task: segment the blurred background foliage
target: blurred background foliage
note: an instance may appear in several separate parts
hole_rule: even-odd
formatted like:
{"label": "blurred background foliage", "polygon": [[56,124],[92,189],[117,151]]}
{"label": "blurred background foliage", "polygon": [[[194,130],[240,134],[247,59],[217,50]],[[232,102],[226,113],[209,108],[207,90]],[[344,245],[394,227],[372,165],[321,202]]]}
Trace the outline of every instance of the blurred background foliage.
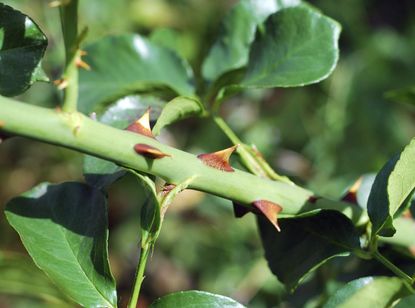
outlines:
{"label": "blurred background foliage", "polygon": [[[248,143],[254,143],[277,170],[292,177],[299,183],[323,195],[336,198],[362,174],[378,171],[391,156],[401,150],[415,134],[415,105],[402,104],[386,96],[388,92],[413,86],[415,82],[415,2],[411,0],[392,1],[380,0],[351,0],[345,1],[315,0],[311,3],[342,24],[340,61],[333,75],[323,83],[303,88],[249,91],[232,98],[224,104],[221,111],[231,127]],[[176,290],[199,289],[230,296],[252,307],[314,307],[346,280],[367,274],[380,273],[375,264],[354,259],[331,261],[307,279],[294,294],[287,294],[267,268],[253,216],[248,216],[240,220],[234,219],[230,202],[193,191],[186,191],[180,195],[169,210],[161,235],[149,264],[140,305],[145,308],[154,298]],[[152,36],[154,40],[173,48],[189,61],[198,76],[202,61],[215,37],[221,18],[236,1],[212,0],[91,0],[80,2],[81,24],[89,27],[87,43],[109,34],[135,32]],[[43,181],[58,182],[82,179],[82,154],[19,138],[12,138],[0,146],[0,205],[4,205],[8,199]],[[63,304],[63,296],[33,264],[26,256],[16,234],[0,215],[0,307],[55,307]],[[138,255],[138,228],[140,208],[144,197],[134,178],[126,177],[112,186],[109,191],[110,209],[110,260],[118,285],[122,307],[128,299]],[[46,0],[14,0],[4,2],[24,12],[38,22],[49,38],[49,46],[43,66],[51,80],[58,79],[62,71],[63,53],[58,10],[49,8]],[[220,149],[229,145],[228,139],[208,120],[189,119],[173,126],[161,136],[164,141],[184,150],[196,153]],[[52,84],[38,83],[18,99],[34,104],[52,107],[59,105],[60,95]],[[31,290],[35,290],[22,296],[22,291]]]}

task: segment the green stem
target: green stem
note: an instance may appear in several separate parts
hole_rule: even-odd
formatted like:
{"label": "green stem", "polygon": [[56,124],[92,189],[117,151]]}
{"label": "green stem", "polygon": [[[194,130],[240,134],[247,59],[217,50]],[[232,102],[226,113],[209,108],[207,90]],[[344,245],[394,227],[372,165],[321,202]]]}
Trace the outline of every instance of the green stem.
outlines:
{"label": "green stem", "polygon": [[144,278],[145,267],[146,269],[147,260],[151,250],[149,246],[150,245],[145,245],[145,246],[141,248],[141,251],[139,260],[134,284],[133,288],[133,292],[129,303],[127,307],[130,308],[135,308],[137,305],[138,300],[142,283],[145,277]]}
{"label": "green stem", "polygon": [[[248,206],[256,200],[267,200],[282,205],[283,209],[279,217],[291,217],[312,210],[316,210],[316,206],[307,201],[314,193],[296,185],[259,177],[236,169],[232,172],[225,172],[208,166],[195,156],[163,144],[154,139],[138,134],[114,128],[95,121],[78,112],[67,113],[18,102],[12,99],[0,97],[0,122],[4,123],[2,130],[11,134],[24,136],[45,142],[66,147],[113,162],[123,167],[133,169],[143,173],[159,176],[168,183],[177,185],[193,177],[193,179],[188,188],[202,191],[240,203]],[[360,208],[346,203],[327,200],[327,208],[340,211],[357,223],[364,213]],[[149,145],[170,156],[159,159],[150,159],[136,153],[133,147],[139,143]]]}
{"label": "green stem", "polygon": [[395,265],[382,255],[380,254],[378,250],[375,250],[373,253],[374,258],[380,262],[384,265],[394,273],[408,283],[408,284],[412,285],[414,281],[413,280],[411,277],[397,267]]}
{"label": "green stem", "polygon": [[61,6],[60,10],[62,31],[64,40],[66,62],[63,77],[63,82],[67,85],[64,89],[64,100],[62,108],[64,112],[74,112],[77,110],[78,92],[78,82],[79,80],[77,64],[77,59],[80,58],[80,52],[78,49],[78,0],[72,0],[67,4]]}

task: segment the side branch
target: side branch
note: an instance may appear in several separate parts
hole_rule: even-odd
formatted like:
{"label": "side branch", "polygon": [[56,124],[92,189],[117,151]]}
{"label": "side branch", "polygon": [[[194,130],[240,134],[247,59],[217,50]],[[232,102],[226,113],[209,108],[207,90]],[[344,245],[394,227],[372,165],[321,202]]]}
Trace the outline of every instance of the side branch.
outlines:
{"label": "side branch", "polygon": [[[67,113],[59,110],[52,110],[23,103],[0,96],[0,121],[3,125],[0,130],[11,134],[23,136],[72,149],[111,161],[121,166],[160,177],[170,184],[178,184],[191,177],[195,177],[189,188],[205,192],[225,198],[244,205],[250,205],[257,200],[267,200],[280,205],[284,208],[278,217],[290,217],[321,208],[332,209],[342,212],[356,223],[360,223],[365,219],[365,215],[360,208],[347,203],[331,201],[325,202],[323,206],[318,203],[309,202],[312,192],[290,183],[265,179],[237,169],[233,172],[226,172],[208,166],[195,156],[163,144],[154,139],[131,132],[117,129],[97,122],[78,112]],[[145,144],[158,149],[168,155],[160,159],[152,159],[138,154],[134,149],[136,144]]]}

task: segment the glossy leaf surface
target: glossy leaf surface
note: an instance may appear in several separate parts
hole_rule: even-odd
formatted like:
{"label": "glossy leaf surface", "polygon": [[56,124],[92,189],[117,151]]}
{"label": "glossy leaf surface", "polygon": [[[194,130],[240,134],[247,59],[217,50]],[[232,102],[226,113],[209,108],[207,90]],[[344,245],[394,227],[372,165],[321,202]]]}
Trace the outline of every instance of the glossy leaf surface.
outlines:
{"label": "glossy leaf surface", "polygon": [[405,287],[401,279],[389,277],[365,277],[350,282],[335,292],[334,294],[323,307],[326,308],[345,308],[368,307],[385,308],[390,306],[399,297],[400,293],[405,292]]}
{"label": "glossy leaf surface", "polygon": [[391,237],[395,231],[393,224],[393,217],[400,211],[401,206],[409,205],[409,200],[415,187],[415,139],[413,139],[408,146],[406,146],[402,153],[389,160],[378,174],[373,185],[368,201],[368,211],[370,219],[372,223],[373,233]]}
{"label": "glossy leaf surface", "polygon": [[183,291],[181,292],[173,293],[158,299],[149,307],[154,308],[167,308],[174,307],[189,308],[193,307],[208,308],[243,308],[244,306],[230,298],[223,296],[206,292],[198,291]]}
{"label": "glossy leaf surface", "polygon": [[101,108],[106,104],[128,95],[138,93],[148,93],[157,90],[167,91],[179,95],[192,95],[194,91],[192,83],[192,74],[189,66],[171,50],[157,45],[139,35],[128,34],[117,36],[112,36],[102,39],[86,48],[88,54],[84,59],[91,67],[90,71],[82,70],[80,76],[80,98],[79,107],[82,112],[88,113]]}
{"label": "glossy leaf surface", "polygon": [[6,207],[6,216],[10,224],[19,234],[24,245],[37,266],[45,272],[68,296],[81,305],[89,307],[116,307],[117,299],[114,280],[109,269],[107,241],[108,237],[106,200],[104,195],[99,191],[81,183],[66,183],[58,185],[49,185],[44,183],[18,197],[11,200]]}
{"label": "glossy leaf surface", "polygon": [[286,87],[301,86],[318,82],[326,78],[335,68],[338,58],[338,40],[340,32],[340,25],[333,20],[308,7],[298,6],[282,10],[270,16],[265,23],[264,30],[258,30],[250,51],[249,60],[246,74],[242,82],[243,87],[263,88],[276,87]]}
{"label": "glossy leaf surface", "polygon": [[302,2],[298,0],[241,0],[225,17],[220,29],[220,33],[218,39],[212,47],[203,65],[203,76],[209,80],[214,80],[218,78],[226,72],[241,68],[247,64],[248,60],[250,45],[254,39],[256,28],[261,23],[271,14],[285,7],[298,5]]}
{"label": "glossy leaf surface", "polygon": [[0,2],[0,95],[9,96],[15,96],[25,91],[36,81],[40,80],[45,81],[47,78],[41,68],[40,63],[46,49],[48,42],[44,34],[31,18],[16,10]]}
{"label": "glossy leaf surface", "polygon": [[[130,96],[119,100],[113,105],[100,117],[99,121],[103,123],[123,130],[136,120],[150,107],[152,108],[151,116],[151,120],[155,120],[157,118],[164,103],[158,99],[153,97],[139,96]],[[111,162],[91,156],[85,154],[83,169],[84,175],[86,180],[89,184],[99,188],[103,188],[111,184],[125,174],[125,172],[122,168]]]}
{"label": "glossy leaf surface", "polygon": [[155,136],[159,134],[162,128],[175,122],[193,116],[201,116],[204,112],[204,108],[199,100],[185,97],[177,97],[171,101],[166,104],[161,113],[152,131]]}
{"label": "glossy leaf surface", "polygon": [[267,221],[263,219],[258,219],[258,223],[267,261],[271,270],[277,277],[282,282],[290,289],[294,289],[301,280],[310,272],[331,258],[338,256],[345,256],[349,255],[351,251],[360,247],[358,234],[357,234],[351,221],[342,214],[335,211],[324,210],[314,216],[292,219],[280,219],[279,224],[282,232],[276,232],[275,228]]}

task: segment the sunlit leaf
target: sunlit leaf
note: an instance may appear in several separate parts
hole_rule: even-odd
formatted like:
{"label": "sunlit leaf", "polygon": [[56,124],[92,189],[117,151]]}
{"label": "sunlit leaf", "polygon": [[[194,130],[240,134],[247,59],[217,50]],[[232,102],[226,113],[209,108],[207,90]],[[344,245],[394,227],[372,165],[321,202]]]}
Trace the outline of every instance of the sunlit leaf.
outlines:
{"label": "sunlit leaf", "polygon": [[169,49],[157,45],[139,35],[127,34],[126,35],[112,36],[102,39],[86,48],[88,54],[84,59],[91,67],[90,71],[82,70],[80,76],[80,96],[79,107],[82,112],[88,113],[101,108],[106,104],[128,95],[138,93],[150,93],[156,90],[170,92],[173,96],[182,95],[192,96],[194,91],[192,83],[192,73],[187,63]]}
{"label": "sunlit leaf", "polygon": [[263,29],[258,30],[250,52],[247,71],[241,85],[245,87],[260,88],[301,86],[318,82],[326,78],[335,68],[338,58],[338,40],[340,32],[340,27],[338,23],[315,10],[305,6],[296,6],[298,7],[287,8],[271,15],[267,20]]}
{"label": "sunlit leaf", "polygon": [[20,196],[13,199],[6,206],[6,216],[10,224],[19,234],[23,243],[36,265],[46,273],[54,283],[58,285],[68,296],[81,305],[89,307],[116,307],[117,298],[114,280],[109,269],[107,240],[108,240],[106,199],[102,192],[84,184],[78,183],[66,183],[58,185],[49,185],[44,183]]}
{"label": "sunlit leaf", "polygon": [[184,291],[170,294],[158,299],[149,307],[154,308],[168,308],[173,307],[190,308],[194,307],[207,308],[243,308],[244,306],[230,298],[223,296],[206,292],[191,290],[193,291]]}
{"label": "sunlit leaf", "polygon": [[27,90],[34,82],[39,80],[44,81],[48,79],[41,68],[40,63],[46,49],[48,42],[44,34],[31,18],[14,9],[9,6],[0,3],[0,95],[9,96],[15,96]]}
{"label": "sunlit leaf", "polygon": [[214,80],[218,78],[226,72],[241,68],[247,65],[250,45],[254,39],[256,28],[261,23],[271,14],[283,8],[298,5],[302,2],[299,0],[241,0],[224,18],[218,39],[212,47],[203,65],[203,76],[209,80]]}
{"label": "sunlit leaf", "polygon": [[388,161],[376,177],[368,201],[368,211],[370,219],[372,223],[372,230],[373,234],[379,234],[385,236],[392,236],[395,231],[393,224],[394,217],[401,211],[403,207],[409,206],[411,197],[415,187],[415,139],[413,139],[400,154]]}
{"label": "sunlit leaf", "polygon": [[403,293],[408,291],[404,285],[403,281],[401,279],[393,277],[365,277],[350,282],[335,292],[323,307],[326,308],[345,308],[368,307],[384,308],[391,307],[391,304]]}

